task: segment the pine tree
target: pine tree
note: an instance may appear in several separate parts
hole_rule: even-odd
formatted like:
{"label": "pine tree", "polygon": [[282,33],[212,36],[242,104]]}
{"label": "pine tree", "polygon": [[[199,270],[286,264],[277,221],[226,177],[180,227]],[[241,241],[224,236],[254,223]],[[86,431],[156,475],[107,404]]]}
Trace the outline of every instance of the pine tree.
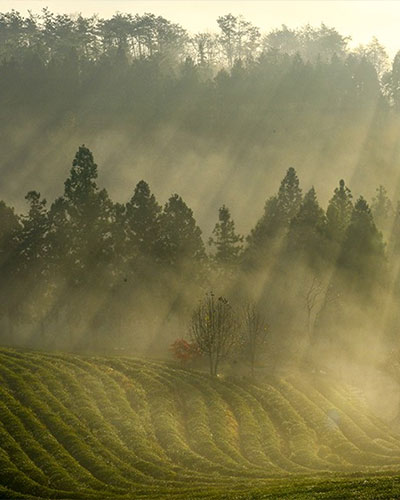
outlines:
{"label": "pine tree", "polygon": [[290,167],[281,183],[278,193],[277,202],[279,211],[283,220],[282,222],[287,226],[288,226],[290,222],[297,213],[299,209],[302,199],[302,193],[299,184],[299,180],[296,172],[294,168]]}
{"label": "pine tree", "polygon": [[25,198],[30,205],[28,215],[22,217],[22,226],[21,237],[18,251],[20,264],[19,267],[22,272],[27,273],[35,280],[39,279],[43,274],[47,262],[47,248],[46,239],[48,232],[49,224],[46,204],[46,200],[41,198],[39,193],[35,191],[29,191]]}
{"label": "pine tree", "polygon": [[288,235],[288,249],[291,254],[295,253],[296,256],[302,256],[308,259],[311,265],[316,265],[325,254],[325,232],[326,218],[323,210],[318,203],[314,187],[312,187],[305,195],[297,213],[291,220]]}
{"label": "pine tree", "polygon": [[377,226],[380,230],[385,231],[389,229],[391,221],[393,214],[393,209],[392,204],[388,196],[385,188],[381,184],[376,190],[376,194],[372,201],[371,206],[371,211],[375,222]]}
{"label": "pine tree", "polygon": [[114,208],[105,189],[99,190],[96,183],[97,173],[97,167],[90,150],[83,145],[79,149],[75,156],[69,178],[65,182],[65,189],[63,199],[63,203],[66,213],[67,226],[66,233],[69,244],[66,256],[69,262],[71,277],[75,284],[83,283],[90,279],[96,278],[105,283],[102,278],[112,257],[111,225],[114,215]]}
{"label": "pine tree", "polygon": [[242,247],[241,242],[243,241],[243,237],[237,234],[236,235],[234,222],[231,218],[230,210],[224,205],[219,209],[219,215],[218,220],[212,232],[213,236],[209,238],[209,245],[215,247],[216,251],[214,255],[214,259],[219,265],[230,266],[237,263]]}
{"label": "pine tree", "polygon": [[46,199],[41,199],[40,193],[33,191],[29,191],[25,198],[29,204],[29,213],[21,218],[22,224],[19,243],[17,251],[18,266],[17,271],[19,282],[25,286],[25,295],[23,301],[21,296],[21,305],[31,325],[38,326],[40,330],[40,334],[43,338],[45,326],[44,322],[46,317],[52,290],[49,271],[49,254],[48,237],[49,223]]}
{"label": "pine tree", "polygon": [[390,256],[396,258],[400,256],[400,200],[397,204],[396,209],[394,213],[392,226],[389,238],[389,243],[388,248]]}
{"label": "pine tree", "polygon": [[136,248],[144,255],[153,255],[156,249],[160,236],[160,218],[161,208],[154,196],[151,192],[148,184],[142,180],[137,184],[131,199],[126,205],[126,219],[128,234],[128,240],[130,248]]}
{"label": "pine tree", "polygon": [[370,209],[365,199],[360,196],[355,205],[352,214],[350,223],[347,229],[343,243],[341,254],[338,261],[339,267],[343,269],[350,279],[356,288],[363,289],[364,285],[370,285],[365,287],[365,293],[375,283],[381,282],[384,276],[385,258],[385,247],[381,233],[377,229]]}
{"label": "pine tree", "polygon": [[201,238],[201,230],[196,224],[192,211],[185,203],[179,195],[175,194],[167,201],[160,218],[161,226],[161,257],[163,262],[173,267],[178,268],[182,266],[197,264],[203,261],[205,257],[205,251],[203,242]]}
{"label": "pine tree", "polygon": [[272,240],[285,232],[289,226],[291,220],[296,214],[300,206],[302,195],[297,174],[294,168],[290,167],[282,181],[279,188],[278,194],[268,199],[265,205],[263,217],[257,223],[255,228],[251,232],[247,239],[250,253],[257,251],[264,250]]}
{"label": "pine tree", "polygon": [[0,337],[7,343],[14,342],[13,333],[18,318],[16,312],[20,302],[24,284],[17,281],[17,261],[16,263],[17,256],[18,244],[20,240],[21,228],[20,218],[15,213],[13,209],[9,207],[2,201],[0,201],[0,319],[6,318],[8,326],[6,333],[4,323],[0,333]]}
{"label": "pine tree", "polygon": [[353,210],[352,195],[350,189],[345,184],[344,180],[340,180],[338,188],[335,188],[333,196],[329,202],[326,215],[327,219],[327,234],[330,239],[335,242],[342,243],[345,233],[350,222],[351,216]]}
{"label": "pine tree", "polygon": [[[3,201],[0,201],[0,272],[2,277],[9,265],[11,260],[15,254],[17,243],[17,239],[20,228],[20,222],[18,217],[12,208],[8,207]],[[3,278],[0,282],[3,283]]]}
{"label": "pine tree", "polygon": [[69,209],[71,216],[80,209],[86,211],[90,204],[94,203],[98,189],[95,180],[98,178],[97,165],[94,161],[93,155],[89,149],[82,145],[78,150],[73,161],[70,176],[65,182],[64,198],[70,203]]}

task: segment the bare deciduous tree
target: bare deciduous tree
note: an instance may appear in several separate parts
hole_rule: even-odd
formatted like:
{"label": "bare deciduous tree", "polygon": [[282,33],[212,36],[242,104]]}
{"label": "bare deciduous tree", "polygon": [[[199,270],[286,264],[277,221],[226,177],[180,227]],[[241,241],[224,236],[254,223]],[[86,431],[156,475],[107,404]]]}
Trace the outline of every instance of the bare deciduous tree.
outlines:
{"label": "bare deciduous tree", "polygon": [[210,366],[210,374],[215,377],[218,371],[218,367],[221,360],[227,357],[237,342],[238,336],[238,322],[233,309],[226,298],[220,297],[216,299],[213,293],[208,293],[193,313],[190,325],[190,334],[192,339],[196,344],[201,352],[208,357]]}
{"label": "bare deciduous tree", "polygon": [[249,303],[243,308],[242,327],[242,345],[243,351],[251,366],[251,374],[254,379],[254,370],[257,357],[262,351],[266,343],[266,341],[269,330],[265,317],[258,309],[254,303]]}
{"label": "bare deciduous tree", "polygon": [[318,276],[314,276],[304,294],[304,298],[306,311],[306,320],[307,342],[304,353],[304,359],[309,359],[314,339],[314,335],[315,325],[317,324],[320,317],[325,308],[330,304],[339,300],[340,295],[336,289],[330,284],[323,283]]}
{"label": "bare deciduous tree", "polygon": [[321,302],[326,291],[322,283],[318,277],[314,276],[305,294],[305,302],[307,315],[307,319],[306,323],[307,331],[308,336],[310,337],[313,329],[314,321],[312,321],[313,311],[317,305]]}

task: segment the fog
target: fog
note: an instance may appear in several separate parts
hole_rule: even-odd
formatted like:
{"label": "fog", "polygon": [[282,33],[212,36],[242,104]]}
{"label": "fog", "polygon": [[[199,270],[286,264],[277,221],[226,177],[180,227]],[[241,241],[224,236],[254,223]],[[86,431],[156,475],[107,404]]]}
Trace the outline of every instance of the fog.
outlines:
{"label": "fog", "polygon": [[[301,372],[326,374],[362,388],[369,403],[388,420],[398,423],[400,250],[399,175],[400,57],[391,57],[377,39],[355,48],[335,27],[306,25],[295,29],[277,28],[264,33],[244,17],[220,16],[218,34],[195,35],[162,17],[116,15],[110,19],[58,16],[48,11],[35,18],[3,13],[0,33],[3,38],[0,89],[2,100],[0,215],[1,314],[0,340],[3,345],[98,354],[121,354],[171,360],[171,344],[178,339],[191,341],[191,316],[208,292],[227,299],[239,323],[244,305],[250,303],[265,316],[269,334],[256,362],[262,376]],[[239,340],[221,363],[221,373],[248,377],[249,362]],[[192,365],[207,371],[207,353]]]}

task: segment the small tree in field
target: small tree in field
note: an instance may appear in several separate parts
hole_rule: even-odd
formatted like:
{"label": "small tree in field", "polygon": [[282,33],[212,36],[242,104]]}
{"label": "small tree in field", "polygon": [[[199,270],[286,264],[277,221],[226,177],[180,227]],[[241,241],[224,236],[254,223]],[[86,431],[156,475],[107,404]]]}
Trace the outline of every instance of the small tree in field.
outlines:
{"label": "small tree in field", "polygon": [[250,362],[252,376],[254,379],[254,370],[257,358],[257,357],[264,349],[269,330],[266,320],[263,314],[259,311],[254,303],[249,303],[244,307],[242,320],[241,347],[246,360]]}
{"label": "small tree in field", "polygon": [[190,332],[192,340],[198,347],[201,353],[208,357],[211,375],[216,376],[218,371],[218,367],[221,360],[227,357],[237,342],[238,338],[238,322],[233,309],[226,298],[220,297],[216,299],[213,293],[208,293],[200,303],[193,313],[190,325]]}

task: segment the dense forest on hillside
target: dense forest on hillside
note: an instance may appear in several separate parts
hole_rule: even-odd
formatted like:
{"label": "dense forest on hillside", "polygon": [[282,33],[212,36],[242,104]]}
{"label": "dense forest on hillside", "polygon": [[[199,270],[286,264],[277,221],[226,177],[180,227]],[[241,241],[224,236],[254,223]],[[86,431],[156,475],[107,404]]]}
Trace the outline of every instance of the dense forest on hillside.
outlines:
{"label": "dense forest on hillside", "polygon": [[203,228],[208,232],[212,230],[211,220],[221,201],[237,209],[236,220],[241,231],[247,232],[262,210],[266,195],[272,195],[278,178],[291,166],[295,167],[306,186],[315,185],[324,203],[329,200],[331,187],[341,178],[345,178],[355,192],[371,198],[376,187],[388,179],[389,196],[398,198],[397,186],[400,60],[396,55],[392,64],[383,48],[375,38],[366,46],[350,49],[348,37],[325,25],[290,29],[284,26],[265,34],[241,17],[226,15],[217,20],[215,33],[190,34],[182,27],[157,15],[116,15],[110,19],[54,14],[45,9],[41,15],[22,16],[16,11],[0,14],[0,89],[2,130],[0,136],[2,182],[0,196],[22,211],[21,192],[34,188],[50,199],[60,194],[59,178],[68,174],[68,162],[81,142],[90,145],[102,167],[104,184],[115,199],[123,203],[130,195],[130,187],[141,178],[146,179],[163,202],[177,189],[194,209]]}
{"label": "dense forest on hillside", "polygon": [[[286,363],[307,361],[349,359],[367,363],[381,363],[396,348],[400,318],[397,306],[400,290],[398,271],[400,259],[400,207],[395,210],[382,185],[378,188],[370,206],[362,196],[355,200],[342,179],[334,189],[326,210],[320,207],[314,187],[303,193],[295,168],[288,168],[276,194],[266,200],[264,212],[246,238],[237,233],[229,208],[223,204],[215,215],[215,226],[208,242],[204,242],[192,211],[179,194],[173,194],[162,208],[145,181],[138,181],[127,204],[113,202],[106,190],[97,185],[98,170],[91,151],[82,145],[76,154],[61,197],[50,204],[35,190],[27,193],[28,214],[19,216],[2,201],[0,205],[1,338],[2,344],[89,351],[140,353],[166,356],[172,340],[187,336],[190,314],[206,291],[228,297],[236,311],[249,301],[262,311],[269,328],[262,364],[273,370]],[[240,361],[234,351],[230,361]]]}
{"label": "dense forest on hillside", "polygon": [[[0,14],[1,175],[0,234],[1,343],[47,348],[119,351],[165,355],[173,339],[187,336],[188,320],[199,299],[207,292],[226,296],[237,310],[250,301],[265,312],[268,325],[267,364],[273,369],[298,360],[355,359],[365,363],[380,363],[397,350],[400,240],[398,128],[400,121],[400,54],[391,63],[384,49],[375,38],[368,45],[349,49],[349,39],[326,25],[290,29],[284,26],[265,34],[243,18],[228,14],[217,19],[217,33],[188,34],[182,27],[159,16],[117,14],[110,19],[54,14],[47,10],[24,18],[16,11]],[[22,192],[27,192],[28,212],[24,208]],[[100,165],[100,182],[91,149]],[[71,170],[69,160],[83,141],[73,161]]]}

